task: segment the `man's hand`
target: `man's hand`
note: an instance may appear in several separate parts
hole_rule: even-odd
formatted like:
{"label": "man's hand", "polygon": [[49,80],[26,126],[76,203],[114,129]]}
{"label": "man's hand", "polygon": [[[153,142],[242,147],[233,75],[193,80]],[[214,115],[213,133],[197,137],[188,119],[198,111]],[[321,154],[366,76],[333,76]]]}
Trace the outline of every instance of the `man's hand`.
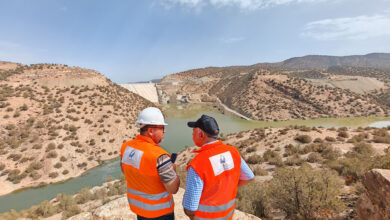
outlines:
{"label": "man's hand", "polygon": [[184,213],[192,220],[194,219],[194,216],[195,212],[194,211],[190,211],[184,208]]}
{"label": "man's hand", "polygon": [[168,192],[172,194],[176,194],[179,188],[180,184],[180,179],[177,175],[176,178],[173,180],[167,183],[163,183],[164,186]]}

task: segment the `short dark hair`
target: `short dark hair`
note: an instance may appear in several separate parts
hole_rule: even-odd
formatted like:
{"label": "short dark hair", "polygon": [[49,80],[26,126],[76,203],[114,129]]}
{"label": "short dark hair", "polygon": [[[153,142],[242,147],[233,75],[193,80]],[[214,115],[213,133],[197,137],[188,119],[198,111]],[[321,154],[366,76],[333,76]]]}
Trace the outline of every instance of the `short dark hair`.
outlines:
{"label": "short dark hair", "polygon": [[145,133],[150,126],[151,125],[146,125],[140,128],[140,134],[141,134]]}

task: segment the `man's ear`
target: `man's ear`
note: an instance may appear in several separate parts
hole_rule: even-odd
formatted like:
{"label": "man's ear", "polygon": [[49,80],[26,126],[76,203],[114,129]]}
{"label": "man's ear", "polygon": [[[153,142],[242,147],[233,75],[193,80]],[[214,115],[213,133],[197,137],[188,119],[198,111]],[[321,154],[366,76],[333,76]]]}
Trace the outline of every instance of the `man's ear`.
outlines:
{"label": "man's ear", "polygon": [[204,132],[200,130],[199,133],[200,131],[200,136],[203,140],[204,136]]}
{"label": "man's ear", "polygon": [[152,133],[151,129],[153,129],[149,127],[146,131],[146,132],[148,135],[149,137]]}

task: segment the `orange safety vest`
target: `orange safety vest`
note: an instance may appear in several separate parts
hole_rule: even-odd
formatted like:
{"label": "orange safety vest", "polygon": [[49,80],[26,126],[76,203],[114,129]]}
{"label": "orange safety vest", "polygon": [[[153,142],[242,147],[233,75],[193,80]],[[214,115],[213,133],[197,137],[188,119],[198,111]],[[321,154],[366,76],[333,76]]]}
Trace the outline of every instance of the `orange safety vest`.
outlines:
{"label": "orange safety vest", "polygon": [[235,206],[235,201],[239,179],[240,173],[241,157],[238,151],[235,147],[223,144],[221,140],[213,143],[205,145],[200,149],[193,152],[198,153],[187,167],[191,166],[202,180],[204,185],[198,208],[195,212],[195,219],[232,219]]}
{"label": "orange safety vest", "polygon": [[138,135],[135,139],[124,143],[121,148],[121,164],[127,183],[127,195],[130,208],[137,215],[147,218],[156,218],[173,212],[174,208],[174,203],[172,195],[168,192],[166,190],[158,175],[157,166],[157,160],[160,156],[165,154],[169,155],[165,150],[158,145],[151,139],[142,135]]}

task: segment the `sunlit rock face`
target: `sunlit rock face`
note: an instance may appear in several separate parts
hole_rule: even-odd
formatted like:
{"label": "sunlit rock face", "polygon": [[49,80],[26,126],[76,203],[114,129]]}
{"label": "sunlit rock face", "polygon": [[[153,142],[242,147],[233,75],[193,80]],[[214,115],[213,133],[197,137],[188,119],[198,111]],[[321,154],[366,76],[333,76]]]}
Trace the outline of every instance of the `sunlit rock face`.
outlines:
{"label": "sunlit rock face", "polygon": [[365,174],[363,180],[363,184],[366,188],[366,192],[361,196],[357,204],[356,210],[357,212],[357,219],[366,220],[390,219],[390,170],[377,169],[373,169]]}

